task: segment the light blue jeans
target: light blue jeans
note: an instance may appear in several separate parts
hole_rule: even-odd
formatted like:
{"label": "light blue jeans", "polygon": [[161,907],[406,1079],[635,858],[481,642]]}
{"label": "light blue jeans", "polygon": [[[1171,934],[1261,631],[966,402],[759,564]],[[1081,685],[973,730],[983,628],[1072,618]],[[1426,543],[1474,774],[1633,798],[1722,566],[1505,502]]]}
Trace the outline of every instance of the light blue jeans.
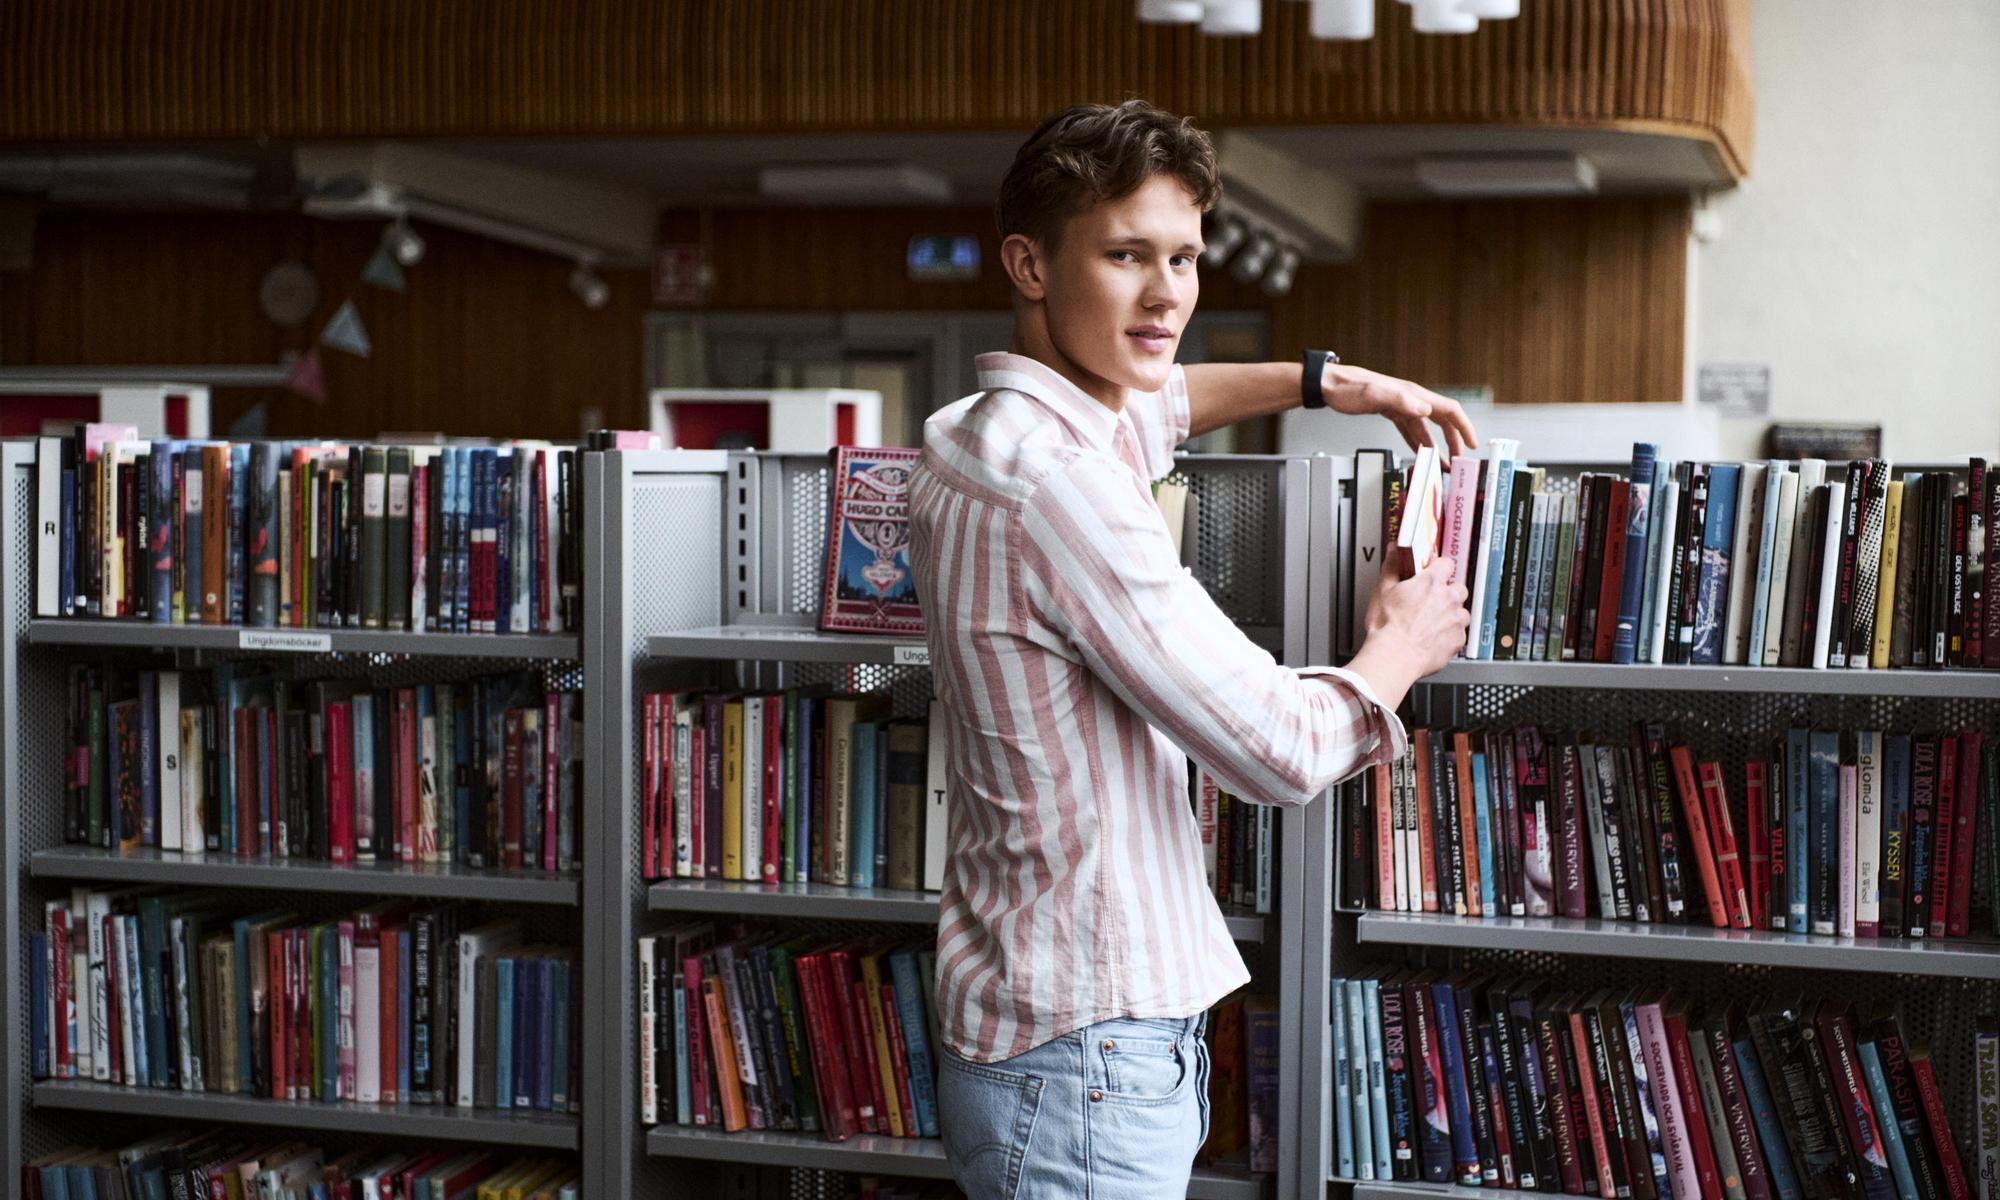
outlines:
{"label": "light blue jeans", "polygon": [[944,1145],[956,1182],[970,1200],[1073,1198],[1080,1200],[1183,1200],[1195,1154],[1208,1133],[1210,1060],[1204,1037],[1206,1013],[1186,1018],[1120,1018],[1094,1024],[995,1063],[973,1063],[941,1047],[938,1103]]}

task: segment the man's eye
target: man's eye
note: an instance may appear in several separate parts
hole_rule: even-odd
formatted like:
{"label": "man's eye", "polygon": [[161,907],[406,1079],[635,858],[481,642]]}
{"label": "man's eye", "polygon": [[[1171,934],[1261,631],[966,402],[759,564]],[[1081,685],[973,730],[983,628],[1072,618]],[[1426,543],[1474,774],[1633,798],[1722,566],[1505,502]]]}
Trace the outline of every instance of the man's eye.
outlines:
{"label": "man's eye", "polygon": [[1136,256],[1133,252],[1126,250],[1120,250],[1111,252],[1110,256],[1114,261],[1125,262],[1137,262]]}
{"label": "man's eye", "polygon": [[1191,267],[1195,261],[1193,256],[1183,255],[1176,255],[1171,261],[1172,265],[1177,269],[1187,267]]}

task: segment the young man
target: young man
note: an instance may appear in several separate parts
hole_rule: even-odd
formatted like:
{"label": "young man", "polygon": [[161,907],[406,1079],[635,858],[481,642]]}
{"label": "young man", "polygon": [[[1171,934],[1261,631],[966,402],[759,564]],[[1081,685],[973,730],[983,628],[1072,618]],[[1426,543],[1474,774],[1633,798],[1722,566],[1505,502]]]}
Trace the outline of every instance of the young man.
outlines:
{"label": "young man", "polygon": [[1021,148],[1003,184],[997,212],[1017,318],[1011,351],[979,358],[981,391],[932,416],[911,488],[911,562],[925,611],[936,692],[949,728],[949,847],[937,950],[941,1128],[954,1175],[971,1200],[1087,1196],[1097,1200],[1181,1198],[1208,1122],[1205,1010],[1249,979],[1206,882],[1185,767],[1190,755],[1245,801],[1302,805],[1334,781],[1402,752],[1406,737],[1393,711],[1413,682],[1442,666],[1465,640],[1464,594],[1443,562],[1409,581],[1388,580],[1368,603],[1366,644],[1347,668],[1283,669],[1233,625],[1180,564],[1147,483],[1170,470],[1172,448],[1193,434],[1311,400],[1345,413],[1383,413],[1416,445],[1437,421],[1455,453],[1473,445],[1474,432],[1455,403],[1410,384],[1308,355],[1318,374],[1297,363],[1176,367],[1174,350],[1197,297],[1202,216],[1221,191],[1210,140],[1188,122],[1139,103],[1071,108],[1049,120]]}

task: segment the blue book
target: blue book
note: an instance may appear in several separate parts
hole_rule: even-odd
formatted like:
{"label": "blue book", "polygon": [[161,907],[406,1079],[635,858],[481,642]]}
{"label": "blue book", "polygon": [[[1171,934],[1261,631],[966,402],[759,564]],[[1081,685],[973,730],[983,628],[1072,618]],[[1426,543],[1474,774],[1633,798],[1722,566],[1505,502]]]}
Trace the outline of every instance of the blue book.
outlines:
{"label": "blue book", "polygon": [[172,594],[173,558],[178,535],[173,480],[173,458],[180,444],[172,441],[155,441],[151,445],[148,463],[150,492],[148,542],[146,553],[149,619],[154,624],[167,624],[172,622]]}
{"label": "blue book", "polygon": [[1651,1076],[1637,1019],[1637,1005],[1629,998],[1619,1002],[1618,1006],[1634,1088],[1640,1107],[1640,1126],[1644,1133],[1650,1170],[1657,1196],[1673,1197],[1658,1111],[1655,1107]]}
{"label": "blue book", "polygon": [[413,948],[412,933],[407,926],[397,930],[396,951],[398,959],[398,1027],[397,1086],[399,1099],[406,1101],[411,1092],[410,1079],[412,1024],[409,1015],[412,1011],[411,993],[413,972],[412,962]]}
{"label": "blue book", "polygon": [[1373,1111],[1368,1088],[1369,1065],[1367,1061],[1366,1014],[1363,1008],[1363,993],[1360,979],[1348,978],[1343,981],[1349,1069],[1348,1089],[1353,1132],[1353,1150],[1358,1178],[1371,1181],[1375,1179]]}
{"label": "blue book", "polygon": [[339,934],[336,926],[330,923],[316,928],[320,975],[319,1001],[322,1006],[320,1016],[321,1033],[319,1073],[321,1090],[315,1099],[332,1100],[338,1097],[339,1067],[338,1042],[339,1028],[338,996],[339,974]]}
{"label": "blue book", "polygon": [[1514,474],[1524,464],[1510,457],[1494,462],[1488,477],[1494,492],[1494,502],[1491,508],[1493,527],[1483,572],[1487,582],[1483,594],[1477,659],[1492,660],[1497,630],[1498,609],[1502,583],[1500,576],[1504,562]]}
{"label": "blue book", "polygon": [[515,1022],[514,985],[515,961],[510,957],[502,957],[495,960],[495,987],[496,1003],[494,1060],[496,1073],[495,1086],[495,1105],[502,1109],[513,1105],[513,1053]]}
{"label": "blue book", "polygon": [[876,775],[877,757],[875,750],[879,725],[871,721],[857,721],[853,726],[851,745],[852,773],[851,808],[850,885],[859,888],[873,887],[874,883],[877,808],[876,799]]}
{"label": "blue book", "polygon": [[1350,1048],[1348,1044],[1345,980],[1336,976],[1330,981],[1331,1027],[1333,1046],[1333,1070],[1335,1099],[1333,1119],[1336,1129],[1336,1174],[1343,1179],[1357,1179],[1349,1068]]}
{"label": "blue book", "polygon": [[250,447],[246,442],[230,445],[229,503],[230,507],[227,535],[227,553],[223,605],[226,623],[241,625],[244,619],[245,565],[247,560],[244,533],[248,511],[250,467]]}
{"label": "blue book", "polygon": [[1489,781],[1485,753],[1474,752],[1471,756],[1472,785],[1475,804],[1475,833],[1480,874],[1480,898],[1482,914],[1491,917],[1499,915],[1495,898],[1494,824],[1489,796]]}
{"label": "blue book", "polygon": [[1740,467],[1734,464],[1712,464],[1709,469],[1708,497],[1701,544],[1700,567],[1696,593],[1695,619],[1691,663],[1715,665],[1721,660],[1723,626],[1726,620]]}
{"label": "blue book", "polygon": [[1836,932],[1837,894],[1840,878],[1839,811],[1840,733],[1828,730],[1812,730],[1809,741],[1810,840],[1805,860],[1809,865],[1809,930],[1813,933],[1832,935]]}
{"label": "blue book", "polygon": [[557,1014],[557,1005],[567,1000],[567,981],[562,978],[558,987],[562,959],[550,957],[540,963],[539,1035],[536,1056],[537,1067],[535,1095],[537,1108],[546,1111],[554,1108],[554,1090],[556,1071],[557,1050],[567,1044],[563,1024]]}
{"label": "blue book", "polygon": [[1898,1196],[1909,1197],[1920,1194],[1910,1165],[1900,1126],[1875,1044],[1871,1039],[1859,1042],[1858,1052],[1868,1093],[1875,1113]]}
{"label": "blue book", "polygon": [[1933,736],[1920,736],[1912,739],[1911,783],[1909,809],[1909,833],[1905,863],[1904,932],[1911,938],[1926,936],[1931,905],[1937,899],[1931,894],[1935,877],[1936,813],[1936,790],[1938,778],[1938,739]]}
{"label": "blue book", "polygon": [[1389,1181],[1393,1176],[1380,980],[1370,977],[1361,983],[1365,1018],[1364,1035],[1368,1061],[1367,1072],[1376,1181]]}
{"label": "blue book", "polygon": [[1810,801],[1808,783],[1808,754],[1810,730],[1793,728],[1787,730],[1785,759],[1786,815],[1786,897],[1788,932],[1803,934],[1809,932],[1809,859]]}
{"label": "blue book", "polygon": [[1483,1181],[1481,1162],[1474,1138],[1465,1064],[1466,1058],[1459,1034],[1460,1023],[1453,984],[1438,980],[1430,985],[1434,1002],[1435,1030],[1439,1045],[1455,1174],[1459,1183],[1469,1186],[1480,1186]]}
{"label": "blue book", "polygon": [[538,1076],[541,1033],[541,980],[543,959],[529,957],[518,960],[515,973],[516,1002],[515,1007],[515,1107],[529,1109],[536,1108],[535,1082]]}
{"label": "blue book", "polygon": [[69,1177],[68,1184],[69,1200],[97,1200],[97,1193],[94,1170],[92,1166],[86,1163],[69,1165],[66,1169]]}
{"label": "blue book", "polygon": [[1764,1154],[1764,1162],[1777,1200],[1804,1200],[1800,1183],[1791,1161],[1791,1154],[1751,1036],[1747,1031],[1737,1033],[1743,1023],[1733,1019],[1729,1022],[1732,1032],[1732,1043],[1746,1099]]}
{"label": "blue book", "polygon": [[904,949],[889,956],[898,1019],[901,1026],[918,1126],[924,1137],[937,1137],[939,1126],[932,1060],[923,1005],[923,994],[913,953]]}
{"label": "blue book", "polygon": [[875,847],[875,878],[886,880],[888,872],[888,824],[886,790],[890,782],[888,747],[889,743],[889,730],[886,723],[877,726],[875,742]]}
{"label": "blue book", "polygon": [[1640,612],[1645,591],[1649,526],[1652,515],[1650,501],[1658,449],[1654,444],[1640,442],[1633,445],[1624,553],[1612,648],[1612,662],[1629,664],[1635,661]]}
{"label": "blue book", "polygon": [[[558,1051],[568,1046],[570,1038],[569,976],[571,964],[567,958],[555,958],[550,961],[548,1000],[551,1032],[550,1043]],[[545,1089],[551,1110],[559,1112],[566,1111],[571,1087],[569,1076],[569,1055],[558,1052],[548,1055]]]}
{"label": "blue book", "polygon": [[68,1169],[61,1165],[40,1166],[39,1171],[43,1200],[69,1200],[68,1179]]}
{"label": "blue book", "polygon": [[41,932],[29,934],[32,1059],[31,1076],[36,1079],[47,1079],[50,1073],[49,1046],[51,1039],[49,1028],[49,953],[48,934]]}
{"label": "blue book", "polygon": [[509,632],[513,588],[515,477],[513,469],[514,455],[508,450],[497,450],[489,477],[489,502],[494,545],[493,614],[493,632]]}
{"label": "blue book", "polygon": [[1881,937],[1887,938],[1903,936],[1905,897],[1908,881],[1910,737],[1905,734],[1890,734],[1883,737],[1882,869],[1881,873],[1882,905],[1878,930]]}
{"label": "blue book", "polygon": [[[1752,606],[1746,662],[1753,667],[1763,664],[1766,641],[1765,632],[1769,614],[1771,580],[1775,565],[1775,543],[1780,495],[1786,472],[1786,462],[1774,459],[1767,462],[1763,479],[1763,502],[1760,517],[1758,545],[1754,584],[1751,590]],[[1744,564],[1744,569],[1750,569],[1750,564]]]}

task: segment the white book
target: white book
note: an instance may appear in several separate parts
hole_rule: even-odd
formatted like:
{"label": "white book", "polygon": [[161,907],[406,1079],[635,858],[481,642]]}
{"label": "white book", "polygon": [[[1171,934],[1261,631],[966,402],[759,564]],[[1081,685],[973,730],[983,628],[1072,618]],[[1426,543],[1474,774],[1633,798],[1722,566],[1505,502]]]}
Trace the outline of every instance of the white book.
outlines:
{"label": "white book", "polygon": [[1468,657],[1491,659],[1495,631],[1494,624],[1488,617],[1495,611],[1499,588],[1498,574],[1504,558],[1506,531],[1495,527],[1496,522],[1506,520],[1514,470],[1517,466],[1518,442],[1513,439],[1497,438],[1491,440],[1487,463],[1482,475],[1484,488],[1474,562],[1476,566],[1470,598],[1471,624],[1468,633]]}
{"label": "white book", "polygon": [[[1354,505],[1350,480],[1347,487],[1335,498],[1333,562],[1352,564],[1353,552],[1351,524]],[[1336,655],[1348,653],[1351,648],[1350,630],[1354,618],[1352,583],[1336,581],[1333,591],[1333,636]]]}
{"label": "white book", "polygon": [[[1779,665],[1793,667],[1802,665],[1810,660],[1811,646],[1801,646],[1805,599],[1811,582],[1807,578],[1813,537],[1822,536],[1823,530],[1811,528],[1809,517],[1814,489],[1825,481],[1825,460],[1808,458],[1799,461],[1795,519],[1791,552],[1792,569],[1788,575],[1783,611],[1780,617]],[[1774,591],[1772,603],[1777,606],[1777,597]]]}
{"label": "white book", "polygon": [[[530,551],[531,529],[529,515],[533,506],[531,473],[518,471],[513,517],[511,554],[512,593],[510,599],[509,630],[516,633],[528,633],[530,614]],[[515,460],[532,466],[528,459],[530,448],[516,448],[513,453]]]}
{"label": "white book", "polygon": [[946,722],[940,703],[934,699],[929,704],[927,730],[927,799],[925,819],[925,851],[923,871],[923,885],[926,890],[937,891],[942,889],[945,864],[949,848],[947,797],[949,765]]}
{"label": "white book", "polygon": [[1347,1021],[1349,1094],[1354,1130],[1353,1139],[1358,1178],[1371,1181],[1374,1176],[1372,1105],[1368,1085],[1369,1062],[1366,1049],[1367,1018],[1363,1008],[1363,990],[1359,978],[1347,978],[1343,984],[1346,994],[1345,1016]]}
{"label": "white book", "polygon": [[481,1048],[481,1034],[477,1022],[481,1008],[478,1002],[478,964],[482,958],[496,956],[501,950],[517,945],[522,934],[519,920],[503,920],[485,924],[461,933],[457,939],[458,969],[456,978],[459,1019],[459,1036],[453,1095],[456,1106],[468,1108],[475,1104],[475,1068]]}
{"label": "white book", "polygon": [[133,1053],[128,1060],[127,1074],[134,1086],[147,1086],[150,1075],[151,1054],[156,1052],[147,1039],[147,1007],[142,973],[140,967],[140,945],[138,916],[129,914],[119,919],[124,939],[124,956],[119,967],[123,987],[129,997],[128,1018]]}
{"label": "white book", "polygon": [[[743,743],[741,752],[742,796],[740,813],[741,859],[741,880],[754,882],[762,881],[763,815],[763,795],[764,705],[762,696],[746,695],[743,699]],[[872,848],[864,848],[857,852],[872,855]]]}
{"label": "white book", "polygon": [[[370,944],[357,942],[353,950],[354,982],[353,1018],[355,1037],[355,1100],[365,1103],[378,1103],[381,1099],[381,1001],[380,943]],[[461,1032],[465,1031],[466,1010],[460,1009]]]}
{"label": "white book", "polygon": [[1657,489],[1662,505],[1662,519],[1649,546],[1654,555],[1651,586],[1655,598],[1649,609],[1648,626],[1643,632],[1643,642],[1647,648],[1645,661],[1657,663],[1664,662],[1664,647],[1668,620],[1666,592],[1677,550],[1679,484],[1675,478],[1669,477],[1659,481]]}
{"label": "white book", "polygon": [[656,969],[656,938],[648,936],[638,939],[639,1028],[638,1033],[641,1115],[642,1125],[651,1126],[658,1123],[658,1081],[656,1075],[656,1053],[657,1017],[655,1009]]}
{"label": "white book", "polygon": [[1674,477],[1675,465],[1670,460],[1656,460],[1652,485],[1648,497],[1647,539],[1648,567],[1643,582],[1635,649],[1635,662],[1653,661],[1647,631],[1651,628],[1653,611],[1659,603],[1663,585],[1658,573],[1650,568],[1657,557],[1657,547],[1662,533],[1663,495],[1665,483]]}
{"label": "white book", "polygon": [[128,955],[126,922],[121,918],[114,917],[107,922],[107,952],[111,970],[117,977],[116,993],[117,1013],[116,1027],[111,1033],[120,1050],[120,1081],[128,1086],[138,1086],[133,1039],[135,1011],[132,1001],[132,982],[127,969]]}
{"label": "white book", "polygon": [[1775,665],[1781,633],[1782,605],[1788,571],[1797,492],[1798,476],[1782,463],[1774,460],[1766,481],[1765,533],[1760,551],[1749,665]]}
{"label": "white book", "polygon": [[[205,764],[205,749],[203,743],[204,712],[198,708],[183,708],[179,715],[178,727],[172,735],[178,739],[180,750],[180,768],[178,794],[173,797],[179,807],[183,851],[200,853],[206,850],[206,833],[202,807]],[[163,802],[171,795],[163,791]]]}
{"label": "white book", "polygon": [[676,876],[686,878],[694,876],[693,849],[693,729],[700,719],[701,700],[682,696],[674,701],[671,726],[668,736],[672,739],[672,780],[674,815],[674,868]]}
{"label": "white book", "polygon": [[110,1082],[110,1056],[109,997],[104,919],[109,913],[110,898],[107,892],[91,891],[84,908],[90,1005],[90,1045],[91,1079]]}
{"label": "white book", "polygon": [[1197,765],[1195,777],[1195,807],[1206,881],[1210,894],[1215,896],[1218,879],[1218,854],[1217,837],[1220,788],[1216,779],[1206,768]]}
{"label": "white book", "polygon": [[1822,538],[1821,576],[1819,581],[1813,643],[1810,649],[1809,665],[1815,669],[1825,669],[1828,665],[1830,628],[1837,584],[1846,489],[1844,481],[1837,480],[1828,484],[1827,518],[1823,528],[1814,532],[1814,536]]}
{"label": "white book", "polygon": [[1355,478],[1352,535],[1354,549],[1352,591],[1342,654],[1357,652],[1363,634],[1361,627],[1370,598],[1380,578],[1385,550],[1383,542],[1384,474],[1394,466],[1388,451],[1364,450],[1355,454],[1354,465]]}
{"label": "white book", "polygon": [[1856,819],[1857,833],[1855,881],[1855,932],[1862,936],[1875,936],[1879,930],[1881,898],[1880,888],[1882,825],[1881,732],[1862,731],[1856,734],[1855,772],[1856,776]]}
{"label": "white book", "polygon": [[537,583],[548,617],[543,632],[555,632],[561,627],[560,564],[562,560],[562,533],[560,515],[560,453],[555,447],[544,447],[540,451],[546,495],[542,498],[547,547],[542,563],[542,577]]}
{"label": "white book", "polygon": [[1599,901],[1599,912],[1608,916],[1617,912],[1616,894],[1602,813],[1602,805],[1593,747],[1579,746],[1580,772],[1588,837],[1587,854],[1594,868]]}
{"label": "white book", "polygon": [[61,557],[61,471],[62,439],[55,437],[40,437],[37,442],[36,479],[37,496],[36,505],[37,550],[36,557],[36,615],[43,617],[62,616]]}
{"label": "white book", "polygon": [[1767,465],[1763,463],[1743,463],[1739,473],[1726,613],[1722,641],[1722,663],[1742,666],[1747,660],[1753,591],[1756,575],[1749,567],[1754,557],[1760,555]]}
{"label": "white book", "polygon": [[162,670],[156,675],[156,723],[155,736],[158,756],[157,789],[160,826],[159,841],[160,849],[174,851],[183,849],[183,812],[181,803],[180,684],[178,671]]}

